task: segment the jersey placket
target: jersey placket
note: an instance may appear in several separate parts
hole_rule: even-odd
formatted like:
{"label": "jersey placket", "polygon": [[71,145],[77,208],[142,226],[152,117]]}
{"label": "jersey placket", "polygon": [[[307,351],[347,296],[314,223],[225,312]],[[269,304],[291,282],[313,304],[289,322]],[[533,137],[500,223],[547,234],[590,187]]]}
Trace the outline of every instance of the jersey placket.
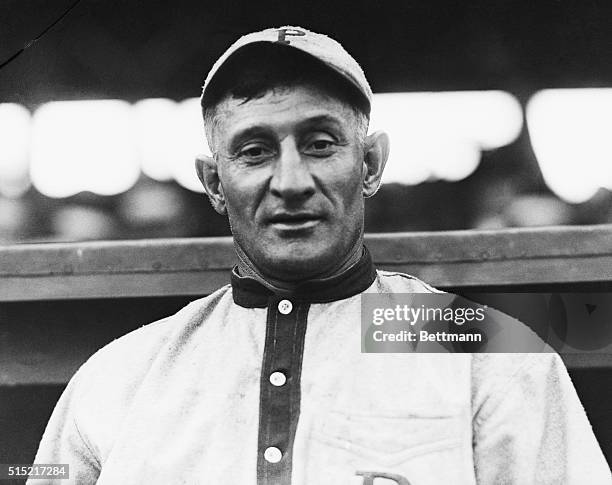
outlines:
{"label": "jersey placket", "polygon": [[309,304],[305,303],[294,303],[287,299],[271,297],[268,306],[265,343],[260,388],[259,426],[257,468],[257,485],[287,485],[291,484],[292,458],[292,451],[300,410],[300,381],[304,341]]}

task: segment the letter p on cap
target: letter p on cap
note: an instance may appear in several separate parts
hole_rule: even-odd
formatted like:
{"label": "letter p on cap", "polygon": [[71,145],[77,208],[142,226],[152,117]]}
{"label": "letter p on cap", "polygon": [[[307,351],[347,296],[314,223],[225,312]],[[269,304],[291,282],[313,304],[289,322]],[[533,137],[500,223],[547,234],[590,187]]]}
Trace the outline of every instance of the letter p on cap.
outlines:
{"label": "letter p on cap", "polygon": [[291,41],[286,39],[287,36],[304,36],[305,32],[302,31],[297,29],[291,28],[280,28],[282,29],[278,29],[278,38],[277,42],[282,43],[289,44]]}

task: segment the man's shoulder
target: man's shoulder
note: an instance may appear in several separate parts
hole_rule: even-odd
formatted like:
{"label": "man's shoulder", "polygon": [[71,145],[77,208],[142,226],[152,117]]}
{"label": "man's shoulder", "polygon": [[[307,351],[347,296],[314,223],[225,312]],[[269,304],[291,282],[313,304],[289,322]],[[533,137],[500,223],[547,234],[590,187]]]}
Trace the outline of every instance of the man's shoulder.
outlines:
{"label": "man's shoulder", "polygon": [[555,372],[560,369],[565,372],[565,366],[559,355],[548,347],[544,347],[541,352],[490,353],[477,353],[471,354],[472,370],[473,379],[477,387],[487,382],[506,383],[519,379],[529,378],[529,376],[537,378],[543,377],[553,369]]}
{"label": "man's shoulder", "polygon": [[112,341],[93,354],[79,369],[79,373],[91,376],[97,376],[102,371],[107,375],[111,375],[116,372],[124,375],[128,369],[130,374],[137,374],[146,371],[162,348],[170,344],[175,338],[186,326],[204,324],[207,315],[211,313],[219,304],[223,298],[231,297],[230,286],[226,285],[209,295],[191,302],[174,314],[151,323],[146,324]]}
{"label": "man's shoulder", "polygon": [[[496,324],[496,335],[489,333],[490,351],[470,354],[473,380],[473,384],[476,388],[503,385],[520,379],[539,378],[551,370],[565,372],[564,364],[556,352],[549,346],[532,330],[526,325],[515,318],[485,304],[489,318],[486,322]],[[439,294],[456,297],[468,304],[474,303],[438,289],[414,276],[400,272],[377,270],[377,278],[368,292],[389,293],[414,293]],[[493,345],[496,341],[501,345]]]}
{"label": "man's shoulder", "polygon": [[377,269],[377,277],[371,288],[371,291],[382,293],[432,293],[439,294],[443,292],[414,276],[405,273],[393,271],[389,271]]}
{"label": "man's shoulder", "polygon": [[228,284],[208,296],[191,302],[173,315],[143,326],[111,342],[96,352],[82,365],[71,379],[54,412],[60,426],[69,416],[77,426],[82,439],[94,444],[93,453],[100,457],[105,457],[120,429],[125,416],[135,404],[139,395],[146,401],[150,399],[147,393],[158,387],[159,380],[167,377],[183,348],[192,349],[196,343],[189,336],[199,337],[200,333],[215,317],[215,312],[222,311],[231,305],[232,297]]}

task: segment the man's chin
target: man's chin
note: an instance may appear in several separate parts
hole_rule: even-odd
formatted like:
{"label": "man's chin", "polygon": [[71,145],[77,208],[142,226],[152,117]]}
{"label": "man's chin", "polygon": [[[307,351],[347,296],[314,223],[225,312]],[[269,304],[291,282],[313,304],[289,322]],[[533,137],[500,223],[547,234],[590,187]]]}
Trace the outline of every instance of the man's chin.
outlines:
{"label": "man's chin", "polygon": [[296,254],[291,251],[286,253],[279,253],[268,259],[268,267],[265,269],[271,274],[275,274],[280,279],[288,281],[302,281],[308,279],[312,279],[324,274],[329,270],[329,268],[336,260],[333,255],[325,254]]}

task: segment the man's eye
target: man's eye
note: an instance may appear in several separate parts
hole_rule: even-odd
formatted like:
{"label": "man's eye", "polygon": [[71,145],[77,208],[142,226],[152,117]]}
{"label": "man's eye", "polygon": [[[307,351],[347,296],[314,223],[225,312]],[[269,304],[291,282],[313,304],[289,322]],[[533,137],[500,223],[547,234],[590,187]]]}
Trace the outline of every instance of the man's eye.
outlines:
{"label": "man's eye", "polygon": [[331,147],[332,143],[331,141],[325,140],[317,140],[312,143],[312,147],[316,150],[325,150]]}
{"label": "man's eye", "polygon": [[239,154],[240,157],[255,159],[263,158],[271,154],[271,151],[262,145],[249,145],[242,149]]}
{"label": "man's eye", "polygon": [[323,155],[323,156],[331,154],[332,151],[335,144],[332,140],[324,139],[318,139],[310,142],[306,148],[306,152],[313,155]]}

